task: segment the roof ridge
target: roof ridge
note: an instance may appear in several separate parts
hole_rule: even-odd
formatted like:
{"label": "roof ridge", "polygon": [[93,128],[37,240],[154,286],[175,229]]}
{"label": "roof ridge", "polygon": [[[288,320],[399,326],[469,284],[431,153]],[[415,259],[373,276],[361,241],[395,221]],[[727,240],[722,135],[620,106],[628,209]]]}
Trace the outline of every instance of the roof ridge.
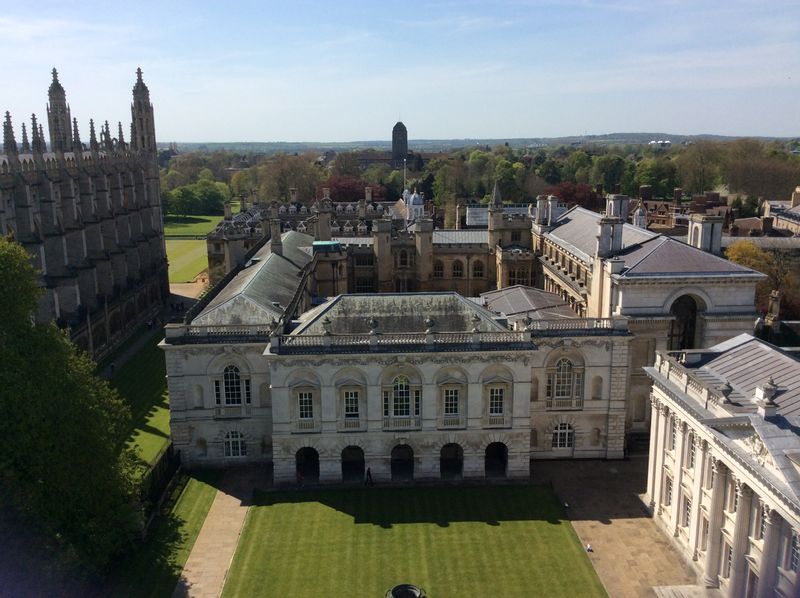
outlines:
{"label": "roof ridge", "polygon": [[626,269],[630,272],[633,270],[660,248],[666,241],[666,237],[659,235],[644,242],[629,246],[631,249],[637,246],[642,247],[645,243],[649,243],[651,241],[655,241],[653,248],[643,256],[633,265]]}

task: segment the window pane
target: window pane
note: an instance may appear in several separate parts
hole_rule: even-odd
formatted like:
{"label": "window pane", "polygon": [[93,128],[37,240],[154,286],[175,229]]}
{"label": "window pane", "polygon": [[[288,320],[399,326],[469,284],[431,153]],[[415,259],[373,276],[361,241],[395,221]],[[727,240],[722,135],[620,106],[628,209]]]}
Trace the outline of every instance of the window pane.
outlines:
{"label": "window pane", "polygon": [[313,419],[313,397],[311,392],[300,392],[298,395],[299,419]]}
{"label": "window pane", "polygon": [[359,418],[359,407],[358,403],[359,395],[357,391],[345,391],[344,396],[344,414],[346,418]]}
{"label": "window pane", "polygon": [[504,411],[504,388],[498,387],[490,388],[489,415],[503,415]]}
{"label": "window pane", "polygon": [[456,389],[444,389],[444,415],[458,415],[459,411],[459,391]]}
{"label": "window pane", "polygon": [[225,404],[229,405],[236,404],[241,404],[242,400],[242,396],[240,376],[238,367],[233,366],[229,366],[225,368],[223,376],[225,400]]}

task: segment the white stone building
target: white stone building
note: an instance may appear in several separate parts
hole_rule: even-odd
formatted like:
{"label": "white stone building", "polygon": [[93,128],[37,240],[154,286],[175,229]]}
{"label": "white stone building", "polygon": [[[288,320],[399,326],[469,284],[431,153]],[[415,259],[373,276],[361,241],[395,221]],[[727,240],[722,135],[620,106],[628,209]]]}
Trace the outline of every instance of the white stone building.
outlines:
{"label": "white stone building", "polygon": [[[528,320],[510,331],[504,318],[454,293],[340,295],[302,314],[285,329],[242,323],[236,326],[210,324],[212,312],[237,299],[215,300],[195,319],[203,325],[169,325],[164,345],[168,366],[173,440],[185,465],[227,465],[250,462],[273,462],[275,482],[294,482],[297,475],[326,482],[363,478],[367,467],[376,480],[499,476],[528,477],[531,458],[622,458],[624,449],[628,346],[630,339],[624,320]],[[258,282],[258,272],[248,285],[232,284],[242,294]]]}
{"label": "white stone building", "polygon": [[707,349],[658,353],[654,367],[645,369],[652,380],[652,422],[647,491],[654,518],[685,555],[693,560],[707,587],[718,587],[727,596],[763,597],[800,595],[800,420],[800,362],[795,352],[778,348],[744,334]]}

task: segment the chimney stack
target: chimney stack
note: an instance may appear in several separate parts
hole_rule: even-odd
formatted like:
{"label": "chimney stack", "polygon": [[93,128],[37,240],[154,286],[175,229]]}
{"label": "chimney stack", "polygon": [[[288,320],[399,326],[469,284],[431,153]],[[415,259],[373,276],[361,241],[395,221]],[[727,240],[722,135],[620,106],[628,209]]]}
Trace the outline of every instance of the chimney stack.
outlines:
{"label": "chimney stack", "polygon": [[652,187],[649,185],[641,185],[639,189],[639,198],[643,201],[647,201],[652,200]]}
{"label": "chimney stack", "polygon": [[673,193],[673,202],[676,206],[680,206],[682,202],[683,191],[682,188],[674,188]]}
{"label": "chimney stack", "polygon": [[371,187],[365,187],[364,192],[365,190],[365,200],[367,203],[371,203],[373,198],[372,197],[372,192],[373,192]]}
{"label": "chimney stack", "polygon": [[296,188],[290,188],[290,202],[292,203],[296,203],[298,199],[298,192]]}

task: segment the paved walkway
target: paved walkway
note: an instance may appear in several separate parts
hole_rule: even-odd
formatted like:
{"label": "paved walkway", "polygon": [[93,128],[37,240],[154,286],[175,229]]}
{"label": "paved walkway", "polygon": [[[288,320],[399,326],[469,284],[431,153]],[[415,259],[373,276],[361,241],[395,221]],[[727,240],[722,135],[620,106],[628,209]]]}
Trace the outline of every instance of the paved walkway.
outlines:
{"label": "paved walkway", "polygon": [[226,475],[216,496],[185,565],[181,576],[172,595],[175,598],[191,597],[196,598],[216,598],[221,595],[224,582],[235,552],[251,500],[255,483],[256,474],[241,470],[233,470]]}
{"label": "paved walkway", "polygon": [[[583,545],[591,544],[593,550],[589,557],[609,595],[614,598],[649,596],[692,596],[713,595],[696,586],[698,580],[693,570],[673,547],[669,540],[649,517],[639,496],[646,487],[647,454],[624,461],[575,461],[533,462],[532,475],[535,482],[551,482],[557,494],[568,506],[566,510]],[[653,586],[672,586],[657,593]]]}

